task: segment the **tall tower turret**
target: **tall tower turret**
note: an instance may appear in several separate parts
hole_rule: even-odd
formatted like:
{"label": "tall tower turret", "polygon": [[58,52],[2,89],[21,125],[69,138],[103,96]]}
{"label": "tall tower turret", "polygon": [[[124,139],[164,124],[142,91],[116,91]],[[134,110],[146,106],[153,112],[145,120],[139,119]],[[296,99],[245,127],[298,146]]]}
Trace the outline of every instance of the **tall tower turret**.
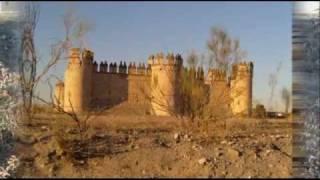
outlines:
{"label": "tall tower turret", "polygon": [[155,56],[151,55],[148,60],[148,63],[151,68],[151,110],[154,115],[165,116],[170,116],[176,109],[179,103],[178,85],[179,75],[182,68],[182,58],[178,53],[175,57],[173,54],[169,54],[165,57],[162,53],[159,53]]}
{"label": "tall tower turret", "polygon": [[86,110],[90,107],[92,86],[92,77],[94,65],[93,64],[93,52],[89,51],[90,50],[85,50],[81,53],[79,48],[74,48],[70,50],[69,63],[64,77],[65,81],[64,94],[64,110],[70,112],[74,111],[78,113]]}
{"label": "tall tower turret", "polygon": [[231,90],[230,94],[231,98],[231,109],[234,115],[251,116],[252,108],[252,88],[253,68],[253,64],[252,62],[246,63],[247,62],[242,62],[240,63],[234,64],[232,67],[231,86]]}

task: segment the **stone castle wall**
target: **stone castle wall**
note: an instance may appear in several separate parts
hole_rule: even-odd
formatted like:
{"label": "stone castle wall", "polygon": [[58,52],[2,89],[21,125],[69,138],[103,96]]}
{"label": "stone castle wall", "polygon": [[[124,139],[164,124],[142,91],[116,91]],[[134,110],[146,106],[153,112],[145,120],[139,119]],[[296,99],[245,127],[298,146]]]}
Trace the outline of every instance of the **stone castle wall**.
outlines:
{"label": "stone castle wall", "polygon": [[[63,107],[65,111],[71,111],[80,112],[95,108],[110,107],[121,103],[126,102],[135,106],[142,105],[150,108],[150,112],[155,115],[166,116],[170,116],[174,112],[176,107],[179,106],[179,89],[178,87],[179,75],[183,67],[183,59],[179,54],[175,55],[171,54],[166,55],[159,53],[148,58],[148,65],[131,63],[127,66],[125,63],[119,62],[121,64],[102,62],[98,65],[93,59],[93,52],[86,50],[81,54],[79,49],[75,48],[70,51],[69,63],[65,75],[65,79],[64,83],[59,82],[56,86],[55,92],[59,100],[56,104],[59,102]],[[218,107],[229,108],[235,114],[251,115],[252,93],[252,85],[253,63],[240,63],[233,66],[232,77],[228,78],[225,72],[217,69],[210,69],[204,83],[210,88],[210,100],[216,105],[212,108]],[[205,77],[202,69],[195,72],[197,76]]]}
{"label": "stone castle wall", "polygon": [[142,104],[147,103],[147,100],[150,95],[150,89],[149,91],[150,83],[150,76],[137,74],[108,73],[95,72],[93,75],[95,81],[93,81],[92,97],[92,101],[91,106],[96,107],[100,107],[108,105],[115,105],[128,100],[129,103]]}
{"label": "stone castle wall", "polygon": [[120,103],[121,102],[128,100],[128,81],[127,76],[126,74],[110,73],[102,73],[96,72],[92,74],[94,78],[93,85],[92,93],[91,95],[92,99],[91,106],[96,107],[102,107],[108,105],[115,105]]}
{"label": "stone castle wall", "polygon": [[[150,75],[147,71],[148,69],[142,65],[135,67],[135,65],[131,65],[127,68],[121,67],[114,67],[107,69],[101,69],[101,67],[108,64],[106,62],[102,65],[100,63],[100,69],[96,68],[93,74],[94,81],[92,87],[93,87],[91,97],[92,97],[91,106],[93,107],[97,107],[112,106],[120,103],[126,101],[132,104],[147,104],[150,93]],[[116,63],[112,63],[110,64],[116,65]]]}
{"label": "stone castle wall", "polygon": [[224,112],[225,112],[225,110],[230,108],[230,83],[227,77],[227,75],[225,71],[217,69],[210,69],[208,73],[207,78],[205,83],[209,85],[210,85],[210,97],[211,103],[210,101],[212,108],[213,108],[219,111],[220,110]]}

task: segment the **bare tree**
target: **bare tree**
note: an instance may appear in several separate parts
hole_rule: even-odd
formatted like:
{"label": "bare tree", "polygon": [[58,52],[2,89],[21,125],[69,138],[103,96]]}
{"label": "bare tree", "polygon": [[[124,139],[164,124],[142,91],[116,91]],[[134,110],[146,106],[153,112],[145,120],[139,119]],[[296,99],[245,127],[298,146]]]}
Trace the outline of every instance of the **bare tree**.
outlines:
{"label": "bare tree", "polygon": [[23,108],[29,120],[30,119],[32,103],[32,98],[34,90],[34,83],[36,75],[36,70],[37,58],[35,49],[34,38],[34,33],[38,19],[39,13],[39,8],[36,4],[32,3],[27,3],[25,7],[25,13],[22,30],[21,55],[19,66],[20,71],[21,83],[23,99]]}
{"label": "bare tree", "polygon": [[79,40],[81,41],[79,46],[83,46],[84,38],[85,34],[89,32],[92,27],[92,25],[82,20],[78,20],[73,9],[67,9],[65,13],[62,16],[62,20],[65,33],[64,37],[51,45],[51,52],[50,57],[45,66],[40,72],[37,72],[36,67],[39,61],[39,57],[37,55],[36,48],[34,42],[34,33],[38,19],[39,14],[40,10],[38,5],[34,3],[27,3],[25,10],[26,15],[25,22],[23,23],[21,56],[20,68],[20,72],[22,88],[23,95],[24,101],[24,107],[27,116],[31,119],[32,114],[31,110],[32,104],[32,97],[34,97],[34,91],[40,81],[48,74],[50,70],[58,64],[60,60],[66,57],[71,47]]}
{"label": "bare tree", "polygon": [[[24,107],[30,123],[33,116],[32,108],[33,104],[32,100],[36,100],[48,105],[61,113],[67,115],[76,125],[79,133],[80,145],[84,148],[88,147],[83,145],[86,141],[86,132],[89,128],[88,124],[88,120],[94,116],[98,112],[86,112],[86,114],[78,114],[74,112],[73,107],[71,112],[64,111],[63,107],[54,103],[54,102],[58,100],[52,93],[53,88],[49,79],[55,75],[53,74],[49,74],[50,70],[58,64],[60,60],[66,58],[69,52],[69,50],[79,39],[80,41],[79,47],[83,41],[84,43],[84,36],[90,30],[89,25],[90,24],[78,19],[72,9],[67,9],[62,18],[63,25],[65,32],[64,37],[52,44],[49,60],[46,63],[45,67],[38,73],[36,67],[39,61],[40,61],[36,51],[36,45],[34,44],[35,30],[38,18],[40,12],[39,7],[36,3],[26,3],[26,14],[25,21],[22,28],[22,42],[21,53],[20,72],[23,96],[24,98]],[[47,80],[50,91],[50,100],[47,100],[35,94],[34,92],[39,82],[43,81],[45,76],[50,76]],[[83,155],[88,151],[84,150],[82,153],[83,157],[88,155]]]}
{"label": "bare tree", "polygon": [[276,72],[270,74],[269,76],[269,80],[268,84],[270,88],[271,91],[270,92],[269,105],[271,109],[272,111],[274,107],[273,103],[275,102],[273,102],[274,94],[275,89],[278,83],[278,75],[280,71],[282,64],[280,61],[277,67]]}
{"label": "bare tree", "polygon": [[241,48],[239,39],[235,39],[230,36],[227,31],[221,28],[217,27],[212,27],[211,31],[210,38],[207,42],[207,49],[209,53],[209,59],[208,63],[210,69],[214,66],[217,68],[222,69],[229,73],[231,69],[230,65],[234,62],[236,62],[244,58],[246,53]]}
{"label": "bare tree", "polygon": [[[35,84],[37,84],[47,73],[48,75],[49,70],[56,65],[57,65],[60,60],[66,58],[71,47],[75,45],[81,47],[85,46],[82,44],[85,42],[84,38],[87,33],[93,28],[93,25],[88,22],[81,19],[78,19],[76,15],[74,10],[69,8],[65,12],[62,16],[62,20],[65,31],[65,37],[53,44],[52,43],[51,50],[51,57],[48,62],[47,64],[42,71],[38,75],[35,79]],[[83,50],[83,48],[80,49]]]}
{"label": "bare tree", "polygon": [[[205,105],[208,103],[209,95],[208,88],[204,84],[204,75],[203,68],[198,65],[200,61],[199,56],[194,49],[187,55],[186,59],[188,68],[184,68],[179,75],[181,79],[179,83],[180,84],[179,91],[180,101],[178,109],[177,115],[189,117],[192,123],[193,122],[205,113],[204,110]],[[199,125],[199,120],[198,123]]]}
{"label": "bare tree", "polygon": [[79,48],[82,49],[86,48],[88,47],[87,43],[85,39],[85,35],[90,31],[93,30],[94,24],[93,26],[92,22],[91,22],[83,19],[77,23],[75,29],[73,36],[75,40],[76,38],[79,42]]}
{"label": "bare tree", "polygon": [[187,65],[191,68],[196,68],[198,65],[200,60],[198,55],[194,49],[188,54],[187,59]]}
{"label": "bare tree", "polygon": [[289,90],[285,87],[284,87],[281,92],[283,103],[284,101],[285,113],[288,113],[289,111],[290,98],[291,96]]}
{"label": "bare tree", "polygon": [[77,139],[72,140],[77,143],[69,142],[66,137],[65,131],[57,128],[56,132],[54,132],[57,138],[59,145],[66,151],[73,162],[77,163],[80,161],[85,160],[85,164],[90,155],[95,152],[89,151],[90,141],[89,137],[87,132],[90,127],[88,121],[93,119],[97,117],[107,109],[107,107],[101,108],[95,111],[91,110],[86,111],[82,113],[77,113],[74,109],[73,105],[70,99],[68,100],[71,108],[71,111],[64,110],[63,106],[59,98],[54,93],[52,84],[50,81],[51,78],[58,78],[53,75],[46,80],[50,89],[50,99],[49,101],[42,98],[40,96],[34,95],[33,98],[49,106],[58,112],[67,116],[71,121],[75,123],[79,137],[78,141]]}

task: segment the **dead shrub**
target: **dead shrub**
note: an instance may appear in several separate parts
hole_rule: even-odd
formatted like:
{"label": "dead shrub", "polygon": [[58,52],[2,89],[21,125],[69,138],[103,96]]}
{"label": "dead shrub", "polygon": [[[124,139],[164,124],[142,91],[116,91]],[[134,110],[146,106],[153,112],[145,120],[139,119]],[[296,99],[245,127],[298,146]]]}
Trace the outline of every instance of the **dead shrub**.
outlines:
{"label": "dead shrub", "polygon": [[253,111],[253,117],[258,118],[266,118],[266,110],[264,106],[260,104],[257,104],[255,109]]}

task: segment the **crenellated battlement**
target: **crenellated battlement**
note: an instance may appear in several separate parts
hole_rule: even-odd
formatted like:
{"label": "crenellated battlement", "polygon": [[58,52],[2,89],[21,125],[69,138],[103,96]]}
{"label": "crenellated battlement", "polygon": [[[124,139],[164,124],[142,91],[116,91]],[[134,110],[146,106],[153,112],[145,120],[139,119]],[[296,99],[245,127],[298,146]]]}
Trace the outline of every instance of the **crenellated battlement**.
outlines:
{"label": "crenellated battlement", "polygon": [[56,87],[64,87],[64,82],[63,82],[59,80],[56,84]]}
{"label": "crenellated battlement", "polygon": [[180,54],[173,55],[175,54],[171,53],[168,53],[166,56],[161,52],[154,55],[150,55],[148,59],[148,64],[151,65],[169,65],[182,66],[183,64],[183,60]]}
{"label": "crenellated battlement", "polygon": [[232,65],[235,66],[242,66],[247,68],[248,69],[252,69],[253,65],[253,64],[250,60],[249,62],[247,61],[239,61],[241,62],[237,62]]}
{"label": "crenellated battlement", "polygon": [[127,62],[124,62],[120,61],[119,65],[115,62],[107,64],[109,63],[106,61],[101,61],[99,65],[96,61],[93,62],[94,68],[94,72],[101,73],[112,73],[116,74],[143,75],[150,75],[151,73],[151,65],[146,65],[143,63],[130,62],[128,66],[126,63]]}
{"label": "crenellated battlement", "polygon": [[78,57],[79,59],[80,55],[80,48],[71,48],[69,53],[69,57]]}
{"label": "crenellated battlement", "polygon": [[190,67],[192,68],[184,68],[184,70],[187,74],[191,75],[194,79],[203,80],[204,80],[204,71],[202,67],[197,67],[199,68]]}
{"label": "crenellated battlement", "polygon": [[72,48],[69,53],[69,64],[78,65],[87,64],[91,64],[93,63],[94,53],[91,51],[87,49],[85,49],[82,51],[81,52],[80,48]]}
{"label": "crenellated battlement", "polygon": [[158,53],[155,55],[150,55],[148,59],[148,64],[142,63],[130,62],[128,66],[125,62],[120,61],[120,63],[114,62],[109,63],[106,61],[102,61],[98,64],[94,59],[94,53],[91,51],[86,49],[81,52],[80,48],[71,48],[69,55],[69,64],[74,68],[80,67],[84,64],[89,65],[93,65],[93,72],[102,73],[128,74],[137,75],[151,75],[151,66],[162,65],[171,65],[174,67],[179,67],[183,65],[183,60],[180,54],[175,55],[172,53],[168,53],[166,56],[162,53]]}
{"label": "crenellated battlement", "polygon": [[94,56],[94,52],[93,52],[89,50],[85,49],[82,53],[82,61],[83,63],[92,64],[93,62]]}
{"label": "crenellated battlement", "polygon": [[209,73],[210,77],[211,75],[212,81],[226,81],[227,79],[227,75],[225,70],[219,69],[209,69],[208,75]]}
{"label": "crenellated battlement", "polygon": [[245,62],[241,61],[241,62],[234,63],[232,66],[232,72],[231,79],[236,79],[237,77],[244,76],[252,76],[253,72],[253,62],[249,61],[250,62]]}

